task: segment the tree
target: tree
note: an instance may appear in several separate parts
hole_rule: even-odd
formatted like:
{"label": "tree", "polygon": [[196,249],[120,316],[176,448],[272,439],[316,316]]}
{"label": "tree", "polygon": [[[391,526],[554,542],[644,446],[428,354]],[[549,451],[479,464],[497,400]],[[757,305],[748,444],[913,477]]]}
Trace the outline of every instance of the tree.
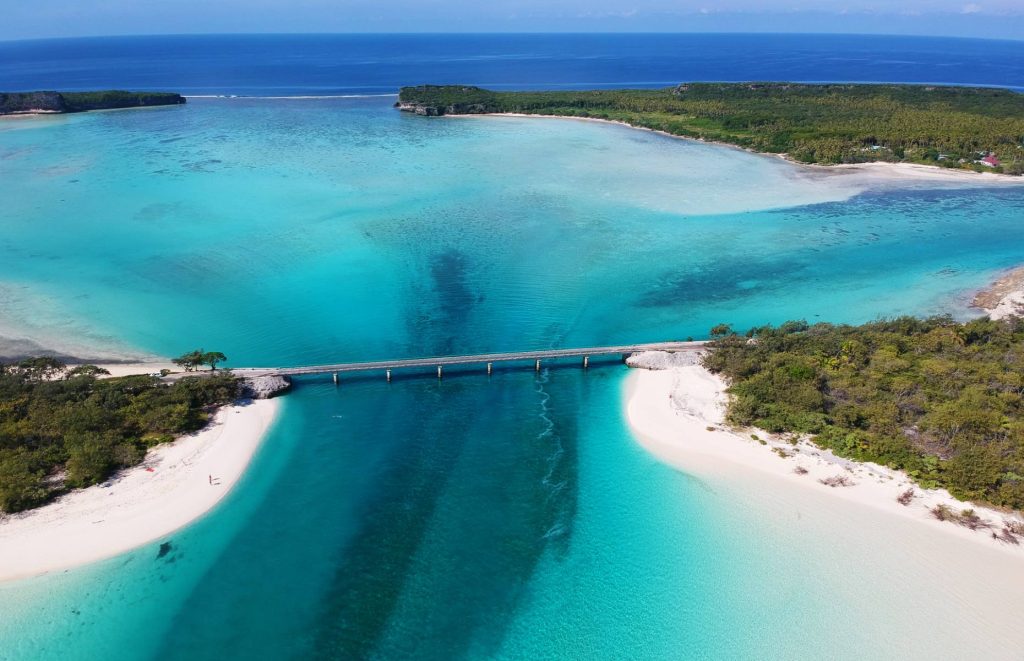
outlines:
{"label": "tree", "polygon": [[48,491],[43,482],[43,471],[34,468],[30,450],[19,448],[12,451],[0,451],[0,512],[15,512],[36,506],[45,501]]}
{"label": "tree", "polygon": [[94,377],[102,375],[110,375],[110,371],[95,365],[86,364],[76,366],[68,371],[65,376],[66,379],[82,376]]}
{"label": "tree", "polygon": [[186,372],[194,371],[199,365],[205,364],[204,358],[206,354],[203,349],[199,349],[186,353],[179,357],[172,360],[173,363],[182,367],[183,367]]}
{"label": "tree", "polygon": [[49,380],[63,374],[67,368],[65,364],[56,358],[44,356],[24,359],[17,364],[18,369],[29,381],[36,381]]}
{"label": "tree", "polygon": [[[184,378],[168,383],[149,375],[96,379],[100,369],[90,365],[59,372],[59,364],[48,358],[0,365],[0,512],[18,511],[40,505],[63,490],[100,483],[120,468],[139,464],[149,447],[203,427],[209,419],[210,409],[238,397],[239,381],[226,370],[198,377]],[[180,361],[193,370],[204,352],[198,357],[185,355]]]}
{"label": "tree", "polygon": [[115,466],[114,449],[111,437],[95,432],[90,432],[79,434],[70,434],[65,437],[64,444],[68,457],[65,464],[66,472],[66,485],[73,487],[84,487],[101,482],[108,476]]}
{"label": "tree", "polygon": [[719,338],[730,335],[733,333],[731,325],[722,323],[715,326],[710,329],[710,334],[712,338]]}
{"label": "tree", "polygon": [[856,326],[796,323],[753,329],[757,342],[736,342],[736,335],[716,336],[702,362],[709,370],[723,374],[730,382],[729,420],[736,425],[761,427],[770,431],[812,435],[813,442],[851,459],[875,461],[905,471],[924,488],[943,486],[957,497],[981,500],[1016,509],[1024,508],[1024,382],[1019,365],[1024,364],[1024,321],[1014,318],[998,321],[979,319],[961,324],[946,316],[921,319],[903,317]]}
{"label": "tree", "polygon": [[202,354],[201,363],[207,365],[209,365],[212,371],[216,369],[216,364],[220,362],[225,362],[227,359],[223,353],[215,351],[213,352],[206,352]]}

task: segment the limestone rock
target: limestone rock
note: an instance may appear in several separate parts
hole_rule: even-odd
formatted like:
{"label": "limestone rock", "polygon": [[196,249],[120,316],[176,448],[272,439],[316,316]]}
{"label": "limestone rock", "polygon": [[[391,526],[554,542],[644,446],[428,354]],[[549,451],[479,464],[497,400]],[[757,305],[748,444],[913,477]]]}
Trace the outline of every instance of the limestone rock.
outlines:
{"label": "limestone rock", "polygon": [[267,399],[273,397],[286,391],[291,387],[291,380],[285,376],[269,375],[271,376],[261,376],[243,379],[242,390],[243,395],[257,399]]}
{"label": "limestone rock", "polygon": [[694,351],[671,352],[659,351],[647,351],[632,354],[625,360],[628,367],[655,370],[663,370],[687,366],[699,365],[702,352]]}

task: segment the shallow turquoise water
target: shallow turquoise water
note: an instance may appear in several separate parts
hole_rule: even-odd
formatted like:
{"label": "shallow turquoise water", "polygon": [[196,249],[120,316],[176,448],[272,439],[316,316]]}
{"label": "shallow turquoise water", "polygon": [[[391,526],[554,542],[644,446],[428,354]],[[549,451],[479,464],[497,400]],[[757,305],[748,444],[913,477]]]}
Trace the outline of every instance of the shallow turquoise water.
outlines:
{"label": "shallow turquoise water", "polygon": [[[430,120],[400,115],[380,100],[197,101],[183,108],[107,113],[0,125],[0,337],[24,335],[72,353],[134,351],[176,354],[197,345],[226,352],[236,365],[300,363],[699,337],[719,321],[742,327],[794,318],[861,321],[884,315],[963,309],[962,293],[985,283],[995,271],[1024,261],[1024,189],[863,189],[841,177],[809,178],[777,160],[615,127],[576,122],[503,119]],[[172,553],[157,559],[157,545],[65,574],[0,586],[0,654],[15,658],[426,657],[508,658],[834,656],[840,648],[882,655],[870,580],[804,572],[787,560],[794,553],[821,570],[841,549],[827,541],[806,544],[748,516],[727,492],[659,465],[632,441],[621,415],[621,367],[582,371],[571,368],[416,380],[301,381],[240,487],[209,516],[170,538]],[[925,641],[930,631],[897,619],[889,624]]]}

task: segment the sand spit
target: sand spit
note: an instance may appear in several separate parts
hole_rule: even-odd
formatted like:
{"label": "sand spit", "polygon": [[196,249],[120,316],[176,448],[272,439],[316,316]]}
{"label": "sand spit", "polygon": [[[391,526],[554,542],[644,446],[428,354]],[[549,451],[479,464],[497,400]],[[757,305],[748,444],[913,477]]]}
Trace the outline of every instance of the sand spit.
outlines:
{"label": "sand spit", "polygon": [[266,399],[222,407],[204,430],[150,450],[142,464],[122,472],[103,484],[70,493],[50,504],[27,512],[0,518],[0,582],[71,568],[114,556],[167,536],[205,514],[224,498],[241,477],[275,418],[280,406],[279,400]]}
{"label": "sand spit", "polygon": [[[990,530],[974,530],[932,518],[927,509],[943,502],[958,511],[968,505],[951,499],[944,491],[915,489],[907,506],[897,502],[897,497],[911,487],[905,477],[881,466],[849,462],[805,444],[793,445],[752,430],[732,431],[721,424],[726,396],[722,380],[696,364],[657,371],[634,369],[627,378],[625,402],[629,423],[638,442],[659,460],[686,473],[745,513],[739,525],[753,526],[748,534],[785,539],[771,548],[804,569],[807,584],[830,592],[837,618],[845,615],[843,600],[848,594],[859,606],[877,614],[881,628],[868,634],[890,642],[889,658],[962,658],[1017,659],[1024,643],[1024,631],[1019,622],[1020,604],[1024,598],[1024,546],[992,539]],[[926,652],[900,633],[903,625],[931,630],[942,643]],[[974,508],[982,519],[1000,524],[1005,515],[988,509]],[[819,549],[826,561],[815,563],[800,554],[805,549]],[[857,657],[857,651],[837,648],[837,656]],[[821,481],[846,482],[851,486],[828,486]],[[752,438],[751,432],[765,441],[765,445]],[[772,607],[787,608],[789,604],[775,603]],[[890,617],[895,628],[885,630]]]}
{"label": "sand spit", "polygon": [[866,185],[903,182],[942,183],[981,186],[1015,185],[1024,187],[1024,176],[1019,176],[909,163],[873,162],[853,164],[828,165],[810,164],[795,161],[786,154],[774,154],[757,151],[729,143],[677,135],[645,127],[634,126],[623,121],[595,118],[523,113],[478,113],[443,115],[447,118],[496,118],[507,117],[556,119],[617,125],[637,130],[646,131],[676,139],[705,143],[739,150],[767,158],[779,158],[796,167],[807,175],[853,176]]}
{"label": "sand spit", "polygon": [[[728,395],[724,381],[698,364],[669,365],[662,369],[636,369],[629,374],[626,407],[628,420],[644,447],[667,463],[688,472],[734,473],[751,471],[772,476],[781,488],[815,491],[827,497],[841,499],[853,506],[872,508],[881,516],[902,518],[908,526],[925,526],[942,535],[959,538],[1024,563],[1024,538],[1017,545],[992,538],[992,534],[1001,532],[1005,521],[1021,521],[1017,516],[954,499],[945,489],[921,489],[903,473],[877,464],[844,459],[805,440],[795,443],[761,430],[733,430],[723,422]],[[971,509],[989,526],[973,530],[957,524],[937,520],[930,510],[941,504],[955,512]],[[664,362],[660,358],[638,355],[631,364]],[[899,503],[899,496],[911,492],[906,505]]]}

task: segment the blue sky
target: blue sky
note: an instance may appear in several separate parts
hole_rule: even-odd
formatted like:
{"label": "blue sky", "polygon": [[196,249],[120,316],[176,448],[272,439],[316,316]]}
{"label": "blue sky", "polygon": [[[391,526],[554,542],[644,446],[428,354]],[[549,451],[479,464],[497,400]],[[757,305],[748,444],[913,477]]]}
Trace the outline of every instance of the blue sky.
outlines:
{"label": "blue sky", "polygon": [[0,0],[0,39],[137,34],[253,32],[437,32],[660,31],[683,32],[844,32],[940,35],[1024,39],[1024,0],[876,0],[461,0]]}

